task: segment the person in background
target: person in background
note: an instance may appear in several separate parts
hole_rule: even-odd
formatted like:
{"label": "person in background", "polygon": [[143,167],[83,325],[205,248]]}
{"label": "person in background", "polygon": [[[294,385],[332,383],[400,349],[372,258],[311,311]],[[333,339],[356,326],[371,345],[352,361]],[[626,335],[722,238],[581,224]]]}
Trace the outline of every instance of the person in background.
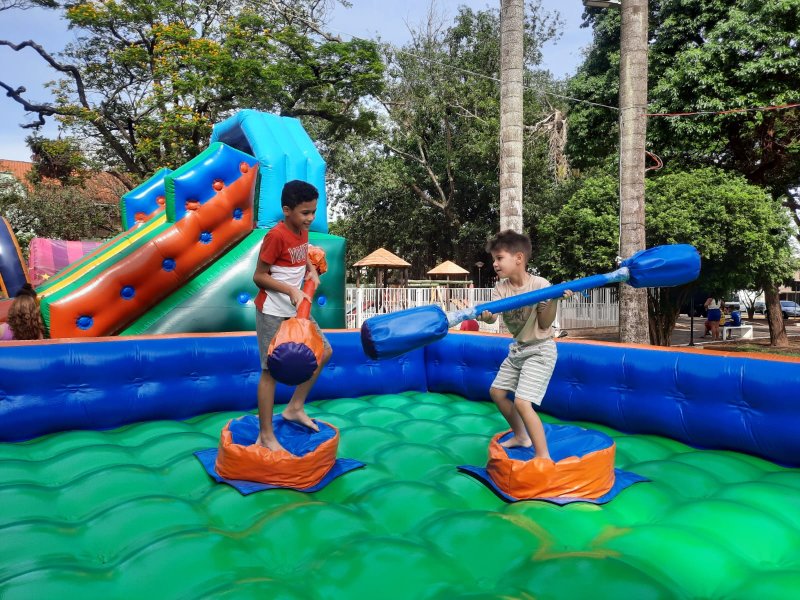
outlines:
{"label": "person in background", "polygon": [[36,340],[45,338],[45,328],[40,311],[36,292],[30,284],[26,283],[16,295],[8,312],[7,323],[0,324],[0,340]]}
{"label": "person in background", "polygon": [[722,308],[724,307],[724,303],[719,298],[710,297],[705,301],[704,306],[707,310],[706,331],[704,337],[710,334],[713,340],[720,340],[720,333],[719,329],[722,316]]}

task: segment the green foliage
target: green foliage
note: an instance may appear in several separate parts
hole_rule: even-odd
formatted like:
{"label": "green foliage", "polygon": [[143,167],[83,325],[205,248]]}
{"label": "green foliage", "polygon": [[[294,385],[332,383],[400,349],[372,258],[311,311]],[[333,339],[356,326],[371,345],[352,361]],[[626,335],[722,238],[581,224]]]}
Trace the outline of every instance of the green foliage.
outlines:
{"label": "green foliage", "polygon": [[[668,173],[646,181],[646,233],[648,246],[685,243],[695,245],[703,259],[700,278],[690,286],[673,289],[651,290],[651,333],[656,343],[667,343],[679,308],[691,288],[705,289],[725,296],[738,289],[762,287],[764,281],[785,281],[797,266],[788,246],[789,220],[785,210],[759,187],[749,184],[743,177],[717,169],[706,168],[685,172]],[[565,280],[613,269],[618,243],[618,207],[616,178],[609,175],[595,174],[583,180],[583,185],[567,202],[558,214],[542,220],[540,231],[543,249],[540,257],[542,273],[555,281]]]}
{"label": "green foliage", "polygon": [[54,0],[0,0],[0,12],[13,9],[24,10],[37,7],[50,8],[54,8],[58,6],[58,2]]}
{"label": "green foliage", "polygon": [[[690,2],[679,0],[650,0],[649,112],[717,111],[797,102],[800,85],[800,53],[797,46],[800,27],[800,0],[701,0]],[[764,187],[776,198],[781,198],[792,211],[799,208],[789,191],[800,184],[800,110],[794,109],[778,111],[748,112],[675,118],[651,117],[648,122],[649,148],[662,157],[670,169],[712,166],[740,173],[751,183]],[[594,43],[576,76],[570,83],[570,94],[616,107],[619,76],[619,11],[590,11],[586,11],[586,23],[594,25]],[[568,148],[573,164],[583,168],[602,163],[617,153],[617,111],[586,105],[575,105],[570,114],[570,139]]]}
{"label": "green foliage", "polygon": [[375,43],[356,40],[345,42],[324,33],[314,22],[314,17],[299,19],[294,15],[312,13],[319,3],[313,0],[291,3],[291,9],[277,10],[275,3],[261,4],[236,0],[194,0],[176,3],[169,0],[112,0],[100,3],[85,0],[67,6],[65,16],[80,37],[62,53],[75,70],[54,85],[53,111],[66,129],[76,134],[104,167],[122,170],[142,179],[161,167],[177,167],[198,154],[208,143],[212,126],[241,108],[253,108],[301,118],[323,144],[354,131],[364,134],[374,126],[375,116],[361,101],[381,91],[383,66]]}
{"label": "green foliage", "polygon": [[537,237],[540,250],[534,258],[542,275],[553,281],[562,281],[613,270],[618,244],[618,217],[619,207],[617,182],[615,178],[599,174],[581,181],[581,185],[558,212],[545,216],[540,223]]}
{"label": "green foliage", "polygon": [[[477,281],[476,261],[489,262],[484,247],[486,239],[497,230],[499,220],[498,145],[499,115],[499,15],[497,10],[474,11],[462,7],[450,26],[430,22],[425,30],[413,33],[413,42],[400,49],[387,48],[387,88],[380,98],[385,111],[380,135],[372,139],[351,139],[328,150],[328,166],[338,185],[330,195],[344,219],[333,227],[349,239],[348,264],[383,245],[412,263],[411,277],[420,278],[437,263],[448,258],[471,270]],[[524,170],[525,219],[535,220],[546,210],[552,196],[553,185],[548,170],[546,139],[527,135]],[[555,35],[555,23],[541,12],[537,3],[529,7],[526,31],[526,80],[532,86],[549,84],[549,75],[536,71],[541,45]],[[539,95],[528,89],[525,93],[526,121],[535,122],[552,109]]]}
{"label": "green foliage", "polygon": [[26,196],[5,185],[0,187],[0,212],[9,222],[25,255],[28,245],[33,237],[41,237],[70,240],[93,239],[107,237],[118,232],[120,219],[118,206],[97,203],[87,198],[84,191],[74,186],[38,185]]}
{"label": "green foliage", "polygon": [[83,183],[87,176],[88,164],[78,142],[72,138],[58,139],[47,139],[34,134],[26,138],[26,142],[33,155],[33,167],[28,175],[29,180],[34,184],[38,184],[47,179],[55,180],[64,185],[75,185]]}

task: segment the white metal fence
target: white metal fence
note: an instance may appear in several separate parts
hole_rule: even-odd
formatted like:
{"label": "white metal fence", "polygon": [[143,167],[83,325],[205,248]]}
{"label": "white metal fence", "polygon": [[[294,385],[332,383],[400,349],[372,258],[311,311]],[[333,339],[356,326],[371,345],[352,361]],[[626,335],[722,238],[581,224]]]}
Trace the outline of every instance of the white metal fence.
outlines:
{"label": "white metal fence", "polygon": [[[361,287],[346,289],[346,327],[359,329],[363,321],[375,315],[388,313],[413,307],[436,304],[446,311],[452,311],[491,300],[492,288],[374,288]],[[619,313],[618,306],[618,294],[616,288],[600,288],[588,291],[586,295],[577,294],[570,299],[560,303],[557,323],[561,329],[606,327],[617,326]],[[479,323],[481,331],[506,331],[499,320],[494,324]]]}
{"label": "white metal fence", "polygon": [[619,320],[619,308],[618,287],[611,288],[598,288],[588,291],[585,296],[581,294],[575,294],[571,299],[560,302],[558,321],[561,329],[612,327],[618,326]]}

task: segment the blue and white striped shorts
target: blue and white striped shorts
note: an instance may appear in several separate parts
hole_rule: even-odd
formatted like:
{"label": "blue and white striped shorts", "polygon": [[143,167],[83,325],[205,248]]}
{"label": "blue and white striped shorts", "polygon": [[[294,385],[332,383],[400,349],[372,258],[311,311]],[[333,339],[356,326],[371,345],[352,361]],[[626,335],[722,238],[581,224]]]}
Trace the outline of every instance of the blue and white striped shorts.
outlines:
{"label": "blue and white striped shorts", "polygon": [[497,375],[492,383],[492,387],[514,392],[516,398],[523,399],[536,405],[540,405],[545,394],[554,369],[557,357],[557,350],[556,345],[552,338],[535,344],[526,344],[514,343],[510,346],[508,355],[501,365]]}

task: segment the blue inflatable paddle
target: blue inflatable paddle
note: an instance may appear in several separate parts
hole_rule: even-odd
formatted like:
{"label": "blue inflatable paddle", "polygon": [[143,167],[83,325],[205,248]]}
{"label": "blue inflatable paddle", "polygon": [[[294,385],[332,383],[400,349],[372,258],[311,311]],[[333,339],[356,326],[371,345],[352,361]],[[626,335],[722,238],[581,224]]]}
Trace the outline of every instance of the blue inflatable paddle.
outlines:
{"label": "blue inflatable paddle", "polygon": [[434,305],[419,307],[373,317],[362,323],[361,338],[363,350],[370,358],[377,359],[394,357],[443,338],[450,328],[465,320],[473,319],[484,311],[496,314],[548,300],[561,297],[566,290],[578,292],[617,282],[625,282],[635,288],[652,287],[671,287],[687,283],[696,279],[700,271],[700,255],[693,246],[685,244],[656,247],[641,251],[623,261],[618,269],[610,273],[595,275],[556,285],[449,313]]}

